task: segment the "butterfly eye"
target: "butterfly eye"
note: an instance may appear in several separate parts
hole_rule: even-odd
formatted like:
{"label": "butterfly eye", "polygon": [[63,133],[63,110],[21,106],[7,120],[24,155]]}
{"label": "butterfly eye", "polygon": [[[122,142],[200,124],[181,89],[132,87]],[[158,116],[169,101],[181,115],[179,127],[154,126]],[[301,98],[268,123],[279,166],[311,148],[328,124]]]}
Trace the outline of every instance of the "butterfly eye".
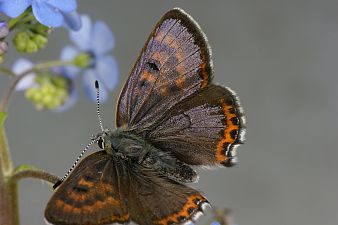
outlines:
{"label": "butterfly eye", "polygon": [[98,143],[99,148],[104,149],[104,143],[103,139],[100,138],[97,143]]}

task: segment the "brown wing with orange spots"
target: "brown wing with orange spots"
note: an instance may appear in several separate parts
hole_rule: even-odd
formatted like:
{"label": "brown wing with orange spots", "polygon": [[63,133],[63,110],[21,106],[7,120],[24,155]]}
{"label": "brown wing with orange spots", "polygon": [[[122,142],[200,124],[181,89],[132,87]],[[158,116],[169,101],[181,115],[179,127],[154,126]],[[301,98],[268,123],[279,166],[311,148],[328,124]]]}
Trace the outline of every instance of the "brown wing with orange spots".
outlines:
{"label": "brown wing with orange spots", "polygon": [[172,225],[183,224],[188,221],[194,221],[202,214],[205,207],[209,205],[208,201],[202,194],[195,190],[182,184],[178,183],[167,178],[165,178],[154,171],[148,170],[134,164],[134,168],[130,170],[130,192],[128,202],[131,219],[133,221],[140,225]]}
{"label": "brown wing with orange spots", "polygon": [[235,147],[242,142],[244,137],[244,119],[239,102],[234,92],[228,88],[216,85],[209,85],[209,86],[182,101],[166,113],[166,116],[152,126],[142,135],[156,147],[162,150],[171,152],[175,157],[184,162],[191,165],[214,165],[219,163],[228,167],[233,165],[236,161],[235,154]]}
{"label": "brown wing with orange spots", "polygon": [[121,189],[119,173],[123,173],[123,166],[116,165],[112,158],[103,151],[99,151],[92,154],[84,159],[74,170],[69,176],[57,189],[49,201],[45,210],[45,217],[48,222],[57,225],[97,225],[115,223],[124,223],[130,221],[130,216],[127,210],[124,193],[128,193],[128,187],[123,187],[123,192]]}
{"label": "brown wing with orange spots", "polygon": [[212,70],[212,64],[210,56],[210,50],[205,36],[195,21],[181,9],[173,9],[165,14],[158,23],[153,31],[150,35],[120,95],[117,111],[116,123],[118,127],[123,127],[127,130],[144,130],[153,123],[162,118],[166,111],[187,97],[208,86],[211,80]]}

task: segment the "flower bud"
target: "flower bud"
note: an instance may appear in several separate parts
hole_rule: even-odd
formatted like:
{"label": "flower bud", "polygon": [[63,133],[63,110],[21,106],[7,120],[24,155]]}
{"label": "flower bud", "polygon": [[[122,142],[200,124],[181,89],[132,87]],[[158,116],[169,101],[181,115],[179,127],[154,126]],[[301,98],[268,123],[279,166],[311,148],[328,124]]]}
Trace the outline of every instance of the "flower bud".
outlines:
{"label": "flower bud", "polygon": [[44,48],[48,41],[48,39],[42,35],[38,34],[35,34],[37,35],[34,35],[32,39],[35,44],[36,44],[39,49]]}
{"label": "flower bud", "polygon": [[8,48],[8,46],[7,42],[3,41],[0,41],[0,55],[2,55],[7,52]]}
{"label": "flower bud", "polygon": [[26,51],[27,45],[29,41],[31,41],[28,34],[25,32],[17,32],[14,38],[13,39],[13,43],[15,47],[16,47],[19,52],[25,53]]}
{"label": "flower bud", "polygon": [[0,38],[2,38],[6,37],[9,33],[9,29],[6,22],[0,22]]}
{"label": "flower bud", "polygon": [[39,48],[38,47],[36,43],[34,41],[30,40],[27,42],[27,43],[25,52],[28,53],[33,53],[37,52]]}
{"label": "flower bud", "polygon": [[26,90],[25,94],[27,99],[33,102],[37,109],[55,109],[59,107],[65,103],[69,96],[69,86],[68,79],[64,77],[60,76],[53,76],[52,74],[46,73],[47,74],[40,75],[36,77],[36,82],[38,85],[38,87],[30,88]]}
{"label": "flower bud", "polygon": [[92,58],[90,54],[86,53],[81,53],[79,54],[75,57],[73,59],[73,64],[78,67],[81,68],[85,68],[90,66],[92,61]]}

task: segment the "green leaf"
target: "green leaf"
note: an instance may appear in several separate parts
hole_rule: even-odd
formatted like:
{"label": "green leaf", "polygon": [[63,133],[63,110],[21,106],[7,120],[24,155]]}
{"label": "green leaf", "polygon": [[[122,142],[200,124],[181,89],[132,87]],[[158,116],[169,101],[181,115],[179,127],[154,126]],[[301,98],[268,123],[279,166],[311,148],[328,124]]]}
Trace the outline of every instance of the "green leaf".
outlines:
{"label": "green leaf", "polygon": [[0,126],[2,127],[5,120],[7,116],[7,113],[5,112],[0,112]]}
{"label": "green leaf", "polygon": [[22,164],[18,166],[17,166],[14,171],[14,174],[20,172],[30,170],[38,170],[37,168],[31,165],[27,164]]}

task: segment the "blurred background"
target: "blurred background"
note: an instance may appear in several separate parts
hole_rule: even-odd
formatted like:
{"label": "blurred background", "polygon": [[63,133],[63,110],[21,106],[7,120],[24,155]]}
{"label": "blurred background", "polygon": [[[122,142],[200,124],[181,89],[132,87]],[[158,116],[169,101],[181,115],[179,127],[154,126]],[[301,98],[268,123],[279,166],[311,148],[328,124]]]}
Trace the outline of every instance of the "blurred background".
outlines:
{"label": "blurred background", "polygon": [[[200,182],[194,186],[203,191],[213,205],[217,207],[227,207],[232,209],[236,224],[243,225],[333,225],[338,223],[338,153],[337,149],[338,131],[338,75],[338,1],[328,0],[318,1],[314,0],[256,1],[248,0],[236,1],[232,0],[208,1],[197,0],[169,1],[144,0],[140,1],[117,1],[96,0],[95,4],[90,0],[79,0],[78,12],[89,14],[93,20],[104,20],[113,30],[116,40],[116,47],[113,53],[118,60],[120,71],[119,84],[106,103],[101,107],[104,127],[114,127],[115,105],[121,88],[126,79],[137,56],[150,32],[157,21],[166,11],[174,7],[181,7],[192,15],[206,33],[213,51],[213,59],[215,70],[215,81],[230,87],[237,92],[246,113],[248,127],[245,145],[239,147],[239,164],[234,168],[209,171],[201,171]],[[61,176],[69,169],[92,135],[99,131],[95,105],[83,97],[69,110],[61,114],[44,111],[36,111],[34,106],[21,95],[17,93],[11,103],[6,127],[13,158],[15,164],[28,163]],[[22,224],[44,224],[43,213],[45,205],[52,193],[51,187],[37,180],[22,180],[20,186],[20,207]],[[70,42],[66,30],[59,29],[52,33],[47,48],[30,58],[35,61],[59,58],[60,48]],[[13,51],[6,56],[6,65],[10,66],[19,55]],[[5,76],[0,76],[0,91],[3,91],[8,80]],[[210,218],[210,213],[198,223],[205,224]]]}

